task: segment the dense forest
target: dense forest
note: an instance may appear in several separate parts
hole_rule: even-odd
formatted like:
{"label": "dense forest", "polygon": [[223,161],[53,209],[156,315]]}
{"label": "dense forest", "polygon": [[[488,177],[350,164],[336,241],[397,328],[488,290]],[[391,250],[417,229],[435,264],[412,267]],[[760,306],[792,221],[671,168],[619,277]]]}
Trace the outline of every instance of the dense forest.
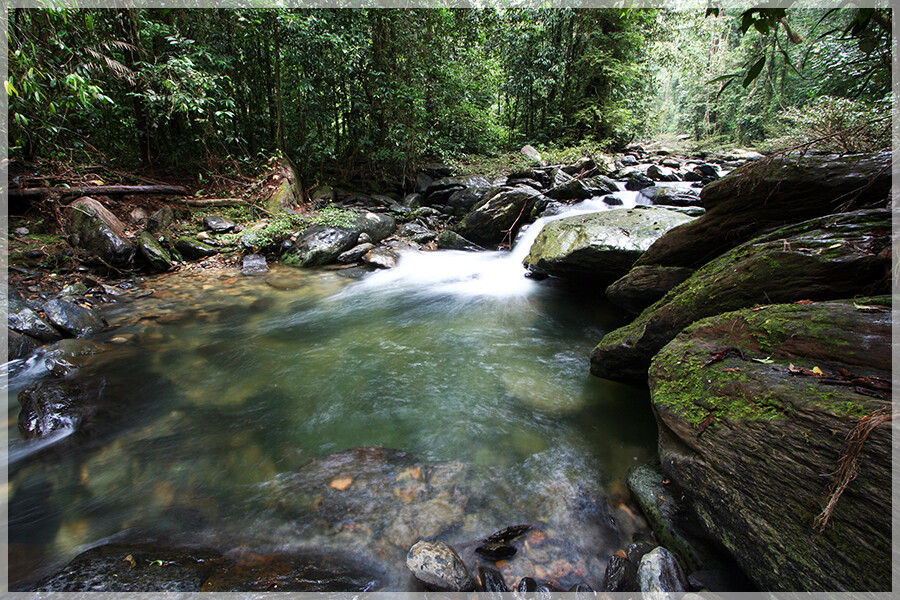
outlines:
{"label": "dense forest", "polygon": [[133,167],[205,169],[242,168],[279,153],[293,159],[305,177],[408,174],[424,160],[444,160],[463,154],[491,154],[531,144],[540,147],[616,148],[641,137],[688,134],[698,145],[798,143],[825,136],[836,150],[857,150],[885,144],[889,130],[891,25],[889,9],[777,10],[672,12],[659,9],[355,9],[261,9],[211,10],[111,8],[70,10],[8,9],[9,79],[9,155],[26,159],[102,157],[107,163]]}

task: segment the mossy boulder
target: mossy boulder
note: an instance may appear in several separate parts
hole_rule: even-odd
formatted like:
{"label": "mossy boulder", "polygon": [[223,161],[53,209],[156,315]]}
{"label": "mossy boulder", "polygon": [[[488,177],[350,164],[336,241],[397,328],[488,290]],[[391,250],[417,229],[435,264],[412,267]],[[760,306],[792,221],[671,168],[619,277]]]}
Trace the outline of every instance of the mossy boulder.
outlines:
{"label": "mossy boulder", "polygon": [[637,259],[653,242],[671,228],[690,221],[691,217],[661,208],[643,207],[627,210],[612,210],[563,218],[547,223],[536,238],[524,263],[531,272],[606,284],[626,274]]}
{"label": "mossy boulder", "polygon": [[122,266],[128,263],[132,256],[133,250],[131,243],[125,238],[124,224],[99,202],[92,198],[84,197],[77,200],[70,205],[71,212],[69,220],[69,241],[72,246],[86,251],[93,256],[112,266]]}
{"label": "mossy boulder", "polygon": [[828,214],[865,208],[886,207],[891,184],[891,156],[890,152],[877,154],[808,156],[788,155],[750,163],[705,186],[701,192],[701,200],[707,211],[702,217],[693,222],[674,229],[658,240],[638,261],[637,265],[653,265],[698,267],[736,246],[764,232]]}
{"label": "mossy boulder", "polygon": [[194,260],[212,256],[220,252],[216,247],[209,244],[204,243],[193,237],[183,237],[176,240],[174,244],[175,250],[183,257],[190,260]]}
{"label": "mossy boulder", "polygon": [[[891,589],[891,313],[889,296],[832,302],[767,306],[764,310],[745,309],[704,319],[684,330],[655,357],[649,371],[651,397],[660,432],[659,449],[663,471],[685,494],[709,534],[725,547],[759,588],[774,591],[887,591]],[[817,518],[833,498],[834,475],[848,447],[848,434],[879,415],[888,419],[872,421],[855,462],[858,472],[840,496],[824,529]]]}
{"label": "mossy boulder", "polygon": [[371,242],[377,242],[391,235],[397,228],[396,222],[390,215],[367,212],[358,212],[347,218],[346,223],[338,225],[317,225],[307,228],[282,255],[281,261],[294,266],[303,267],[310,267],[328,264],[337,261],[339,256],[358,245],[360,237],[364,232]]}
{"label": "mossy boulder", "polygon": [[606,289],[606,294],[611,302],[632,313],[637,314],[660,299],[670,290],[688,278],[694,273],[694,269],[681,267],[639,266],[631,269],[628,273],[611,284]]}
{"label": "mossy boulder", "polygon": [[461,236],[477,244],[486,246],[500,244],[505,240],[510,241],[515,239],[515,229],[525,224],[529,216],[537,205],[547,201],[539,192],[531,187],[523,186],[497,188],[476,204],[472,210],[459,224],[455,230]]}
{"label": "mossy boulder", "polygon": [[162,272],[170,269],[172,265],[172,260],[170,255],[162,246],[157,238],[152,234],[145,231],[140,235],[138,243],[141,254],[153,270]]}
{"label": "mossy boulder", "polygon": [[773,232],[746,243],[698,269],[692,276],[671,290],[661,299],[646,309],[631,323],[607,334],[593,350],[591,356],[591,372],[595,375],[612,379],[643,380],[652,357],[685,327],[702,318],[760,304],[785,303],[803,300],[825,300],[847,298],[862,294],[884,293],[889,289],[891,212],[887,210],[864,210],[815,219]]}

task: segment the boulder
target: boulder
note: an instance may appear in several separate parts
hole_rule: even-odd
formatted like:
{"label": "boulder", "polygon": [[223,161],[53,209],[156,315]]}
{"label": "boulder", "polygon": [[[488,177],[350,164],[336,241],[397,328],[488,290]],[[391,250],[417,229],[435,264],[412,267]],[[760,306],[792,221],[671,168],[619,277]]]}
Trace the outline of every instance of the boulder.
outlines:
{"label": "boulder", "polygon": [[41,341],[27,335],[21,334],[10,328],[8,330],[8,351],[7,360],[15,360],[25,358],[29,356],[41,346]]}
{"label": "boulder", "polygon": [[460,189],[453,192],[446,201],[446,205],[453,209],[453,214],[457,216],[463,216],[468,212],[479,202],[483,199],[485,195],[489,192],[490,188],[485,186],[479,186]]}
{"label": "boulder", "polygon": [[520,152],[532,161],[536,165],[543,165],[543,159],[541,155],[535,148],[530,145],[526,145],[521,148]]}
{"label": "boulder", "polygon": [[8,328],[25,336],[36,339],[42,342],[49,342],[57,340],[62,337],[59,331],[52,326],[49,322],[41,317],[35,311],[28,307],[22,301],[21,305],[14,305],[12,294],[15,290],[10,289],[10,302],[8,316]]}
{"label": "boulder", "polygon": [[236,226],[234,222],[224,217],[213,215],[208,215],[203,218],[203,225],[208,230],[218,234],[226,233],[234,230]]}
{"label": "boulder", "polygon": [[410,548],[406,560],[407,566],[416,578],[428,588],[434,591],[455,592],[468,592],[474,590],[476,584],[465,565],[453,548],[443,542],[437,541],[419,541]]}
{"label": "boulder", "polygon": [[308,228],[286,251],[281,257],[282,261],[295,266],[306,267],[318,266],[334,262],[343,253],[357,246],[361,236],[365,234],[370,242],[377,242],[391,235],[396,230],[396,221],[388,215],[369,212],[361,212],[348,226],[336,227],[319,225]]}
{"label": "boulder", "polygon": [[375,247],[370,250],[362,257],[362,261],[367,264],[380,268],[392,268],[396,267],[399,260],[399,255],[391,249],[382,247]]}
{"label": "boulder", "polygon": [[650,165],[647,170],[646,176],[654,181],[669,182],[679,181],[681,179],[674,170],[666,166],[654,165]]}
{"label": "boulder", "polygon": [[338,255],[337,262],[344,264],[349,264],[358,261],[370,251],[376,248],[374,244],[368,242],[364,242]]}
{"label": "boulder", "polygon": [[636,208],[627,210],[615,210],[563,218],[547,223],[534,242],[524,264],[533,272],[600,283],[608,283],[626,274],[640,254],[668,229],[689,221],[690,217],[660,208]]}
{"label": "boulder", "polygon": [[546,196],[551,199],[563,201],[576,200],[583,200],[596,196],[600,196],[618,191],[618,187],[614,181],[602,175],[597,176],[589,179],[572,179],[553,188],[546,192]]}
{"label": "boulder", "polygon": [[658,547],[642,557],[637,575],[640,591],[646,594],[655,594],[649,598],[666,598],[665,594],[674,593],[680,593],[688,591],[688,581],[675,556],[664,547]]}
{"label": "boulder", "polygon": [[61,330],[76,337],[81,337],[95,333],[103,329],[104,324],[101,318],[94,312],[70,301],[59,299],[49,301],[43,305],[42,310],[52,324]]}
{"label": "boulder", "polygon": [[545,199],[540,193],[532,188],[524,186],[497,188],[478,203],[456,228],[457,233],[477,244],[486,245],[495,245],[507,240],[515,240],[515,229],[525,223],[527,216]]}
{"label": "boulder", "polygon": [[694,273],[694,269],[680,267],[638,266],[633,268],[625,275],[611,284],[606,289],[606,296],[613,303],[631,313],[637,314],[663,297],[667,292],[681,283]]}
{"label": "boulder", "polygon": [[450,230],[445,230],[436,236],[435,243],[438,249],[473,251],[482,251],[485,249],[464,238],[460,235]]}
{"label": "boulder", "polygon": [[887,206],[891,181],[891,157],[889,153],[842,156],[785,156],[752,162],[705,186],[701,192],[701,201],[708,212],[699,219],[669,232],[654,244],[638,261],[638,265],[656,265],[698,267],[734,247],[764,232],[820,216],[862,208]]}
{"label": "boulder", "polygon": [[632,191],[636,191],[655,186],[655,182],[644,174],[637,172],[632,172],[628,177],[625,186],[626,190]]}
{"label": "boulder", "polygon": [[176,240],[174,244],[175,248],[182,257],[190,260],[194,260],[212,256],[218,253],[218,248],[200,241],[198,239],[190,237],[183,237]]}
{"label": "boulder", "polygon": [[83,197],[70,204],[71,213],[69,218],[70,244],[76,248],[80,248],[103,261],[114,266],[123,266],[130,260],[133,252],[132,246],[124,236],[124,224],[99,202],[93,198]]}
{"label": "boulder", "polygon": [[700,195],[692,189],[688,189],[668,187],[653,186],[640,189],[640,195],[646,198],[654,205],[685,206],[702,206]]}
{"label": "boulder", "polygon": [[161,272],[169,270],[172,266],[172,260],[170,255],[162,246],[157,238],[152,234],[146,231],[141,233],[138,243],[139,250],[141,254],[147,261],[150,266],[153,270]]}
{"label": "boulder", "polygon": [[[487,188],[491,187],[491,182],[486,177],[480,176],[463,176],[459,177],[445,177],[432,182],[426,189],[424,193],[426,197],[430,197],[435,192],[452,189],[457,190],[467,188]],[[429,199],[429,204],[433,203]]]}
{"label": "boulder", "polygon": [[146,224],[146,230],[151,233],[158,233],[168,228],[171,224],[174,218],[174,212],[170,206],[166,205],[153,213],[149,218]]}
{"label": "boulder", "polygon": [[[892,369],[890,296],[843,301],[769,306],[763,310],[744,309],[701,320],[683,331],[656,356],[649,371],[651,398],[660,433],[659,450],[663,471],[681,488],[710,535],[726,548],[759,589],[774,591],[889,591],[892,585],[891,520],[891,377]],[[842,464],[857,472],[856,478],[834,479]],[[826,524],[821,518],[829,504],[833,511]],[[859,443],[847,444],[853,431]]]}
{"label": "boulder", "polygon": [[615,379],[642,380],[651,358],[686,326],[701,318],[758,304],[784,303],[802,300],[826,300],[852,297],[861,293],[881,293],[889,289],[891,212],[886,210],[864,210],[815,219],[773,232],[746,243],[698,269],[692,276],[671,290],[660,300],[643,311],[633,322],[606,335],[591,353],[591,372],[597,376]]}

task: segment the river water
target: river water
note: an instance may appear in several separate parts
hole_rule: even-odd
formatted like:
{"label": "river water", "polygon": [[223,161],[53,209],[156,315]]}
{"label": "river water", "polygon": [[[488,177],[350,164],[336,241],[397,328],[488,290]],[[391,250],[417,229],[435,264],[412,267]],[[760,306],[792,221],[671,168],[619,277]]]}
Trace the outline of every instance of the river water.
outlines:
{"label": "river water", "polygon": [[[53,376],[46,372],[41,356],[7,365],[9,401],[10,582],[13,590],[65,564],[81,550],[109,541],[150,541],[217,548],[222,551],[284,552],[309,543],[326,548],[332,543],[395,563],[388,587],[403,589],[403,547],[419,535],[461,543],[518,522],[536,522],[596,557],[585,569],[600,570],[609,554],[626,545],[642,524],[625,503],[624,475],[631,466],[654,456],[656,432],[646,390],[589,376],[588,354],[604,333],[624,323],[624,315],[606,303],[600,291],[574,290],[553,280],[526,279],[521,263],[542,222],[527,229],[512,252],[406,252],[397,268],[354,277],[337,270],[300,270],[274,265],[268,274],[246,278],[235,271],[184,272],[141,280],[128,301],[110,306],[105,315],[111,327],[92,340],[102,352],[90,357],[73,377],[97,383],[98,394],[118,407],[85,439],[22,442],[15,426],[17,391]],[[417,516],[421,528],[397,534],[398,491],[381,496],[373,488],[360,497],[362,531],[336,534],[334,524],[315,516],[322,496],[304,508],[296,506],[315,476],[297,482],[297,473],[324,456],[364,445],[401,449],[428,465],[454,465],[465,491],[429,521]],[[608,504],[602,523],[579,503],[586,497]],[[568,210],[589,212],[608,208],[591,200]],[[436,483],[427,501],[452,497]],[[624,193],[625,206],[633,205],[635,195]]]}

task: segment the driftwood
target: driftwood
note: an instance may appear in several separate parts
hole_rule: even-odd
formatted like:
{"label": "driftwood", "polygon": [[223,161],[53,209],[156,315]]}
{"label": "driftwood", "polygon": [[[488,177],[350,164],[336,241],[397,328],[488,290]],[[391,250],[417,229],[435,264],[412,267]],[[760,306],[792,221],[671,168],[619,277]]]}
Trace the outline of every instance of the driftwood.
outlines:
{"label": "driftwood", "polygon": [[10,189],[8,193],[10,198],[36,198],[54,195],[71,198],[94,195],[154,194],[176,195],[187,196],[187,191],[183,186],[171,185],[111,185],[109,186],[89,186],[65,188],[61,187],[38,187],[32,188]]}

